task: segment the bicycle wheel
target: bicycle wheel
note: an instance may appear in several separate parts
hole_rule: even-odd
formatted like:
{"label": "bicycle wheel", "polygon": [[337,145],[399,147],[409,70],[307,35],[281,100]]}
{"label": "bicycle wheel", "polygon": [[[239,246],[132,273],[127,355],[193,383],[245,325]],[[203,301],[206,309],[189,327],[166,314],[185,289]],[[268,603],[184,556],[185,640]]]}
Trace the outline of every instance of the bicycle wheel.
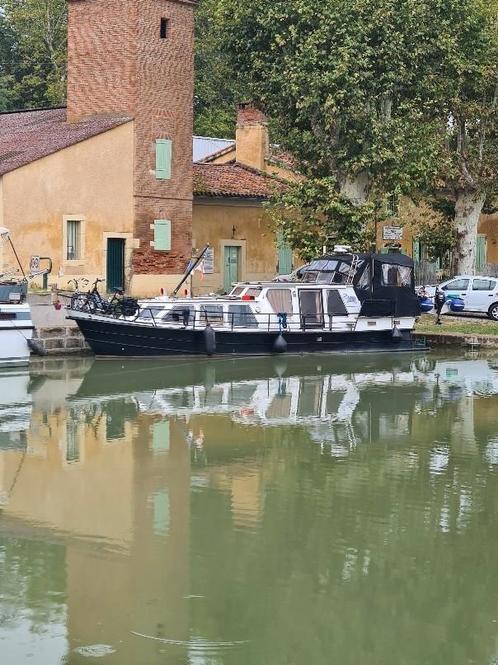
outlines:
{"label": "bicycle wheel", "polygon": [[86,306],[86,310],[84,310],[90,312],[88,313],[95,314],[99,309],[99,304],[97,300],[93,294],[90,294],[87,299]]}
{"label": "bicycle wheel", "polygon": [[76,293],[71,296],[70,309],[77,311],[85,311],[85,307],[87,302],[88,296],[83,293]]}

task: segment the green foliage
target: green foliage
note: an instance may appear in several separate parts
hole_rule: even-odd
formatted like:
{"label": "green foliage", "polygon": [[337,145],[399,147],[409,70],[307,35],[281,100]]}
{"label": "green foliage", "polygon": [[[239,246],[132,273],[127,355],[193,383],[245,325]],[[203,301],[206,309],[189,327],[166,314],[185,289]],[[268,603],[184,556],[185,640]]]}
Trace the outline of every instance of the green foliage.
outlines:
{"label": "green foliage", "polygon": [[[0,110],[8,110],[65,104],[67,46],[66,42],[67,20],[67,0],[0,0],[0,61],[2,65],[0,72]],[[196,76],[195,99],[195,130],[197,134],[229,138],[234,135],[236,102],[244,98],[243,88],[237,84],[230,59],[220,46],[224,36],[219,9],[220,0],[200,0],[196,13]]]}
{"label": "green foliage", "polygon": [[271,114],[281,120],[288,148],[298,157],[311,175],[324,176],[333,175],[338,182],[364,172],[386,190],[409,191],[413,186],[429,185],[437,170],[441,148],[432,140],[440,117],[437,112],[441,107],[440,83],[435,71],[441,59],[439,2],[406,0],[324,0],[318,4],[312,0],[273,0],[254,0],[250,3],[241,3],[236,0],[224,0],[225,20],[231,19],[227,40],[227,47],[237,68],[250,82],[253,95]]}
{"label": "green foliage", "polygon": [[307,261],[321,254],[324,246],[330,248],[335,244],[349,244],[356,250],[370,250],[375,241],[375,220],[379,218],[380,208],[371,202],[361,206],[355,206],[346,198],[337,192],[337,184],[332,177],[306,179],[292,185],[286,190],[276,195],[267,208],[276,232],[281,232],[285,240],[299,253],[302,260]]}
{"label": "green foliage", "polygon": [[[231,21],[225,44],[240,75],[249,81],[253,97],[281,124],[285,145],[300,161],[303,173],[313,178],[333,177],[337,192],[352,198],[345,184],[361,177],[366,184],[367,197],[379,192],[411,193],[416,190],[428,192],[441,188],[456,198],[460,192],[484,191],[492,199],[498,186],[497,65],[498,61],[497,0],[323,0],[319,4],[314,0],[252,0],[249,4],[235,0],[222,0],[226,22]],[[449,228],[441,234],[448,238]]]}
{"label": "green foliage", "polygon": [[441,164],[440,174],[446,190],[450,189],[455,197],[461,192],[484,192],[490,201],[498,194],[498,153],[496,149],[498,141],[498,4],[495,0],[452,0],[453,24],[444,39],[445,56],[441,73],[445,82],[445,96],[448,123],[440,128],[439,135],[445,154]]}
{"label": "green foliage", "polygon": [[244,86],[239,83],[234,73],[234,68],[230,58],[222,48],[225,32],[230,27],[224,25],[220,11],[220,0],[200,0],[196,12],[196,60],[195,101],[194,105],[195,117],[194,132],[199,135],[227,138],[234,138],[236,118],[236,103],[244,100]]}
{"label": "green foliage", "polygon": [[65,98],[66,72],[66,42],[67,4],[66,0],[4,0],[1,4],[3,11],[2,19],[0,23],[0,48],[3,66],[0,75],[0,104],[4,109],[33,107],[62,104]]}
{"label": "green foliage", "polygon": [[398,218],[399,222],[409,228],[411,235],[422,243],[427,251],[429,259],[433,261],[440,259],[444,261],[449,255],[456,242],[456,235],[454,223],[454,203],[447,199],[433,199],[429,198],[416,203],[406,201]]}

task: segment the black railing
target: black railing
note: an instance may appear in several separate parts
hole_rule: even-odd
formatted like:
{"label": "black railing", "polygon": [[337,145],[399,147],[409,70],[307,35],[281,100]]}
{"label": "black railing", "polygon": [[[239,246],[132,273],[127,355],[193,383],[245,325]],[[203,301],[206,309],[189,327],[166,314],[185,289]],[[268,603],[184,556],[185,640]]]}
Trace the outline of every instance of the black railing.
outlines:
{"label": "black railing", "polygon": [[194,330],[204,330],[208,324],[215,328],[221,328],[233,331],[240,329],[247,329],[271,332],[300,331],[307,332],[328,330],[333,332],[336,322],[344,331],[344,324],[349,324],[351,331],[355,331],[360,320],[369,319],[387,318],[391,319],[391,327],[399,325],[398,318],[391,313],[381,317],[367,314],[362,312],[353,319],[343,314],[319,314],[303,315],[299,314],[242,312],[218,312],[182,310],[164,310],[155,306],[141,307],[135,315],[130,317],[116,316],[111,313],[95,312],[96,316],[128,322],[136,322],[154,327],[173,325]]}

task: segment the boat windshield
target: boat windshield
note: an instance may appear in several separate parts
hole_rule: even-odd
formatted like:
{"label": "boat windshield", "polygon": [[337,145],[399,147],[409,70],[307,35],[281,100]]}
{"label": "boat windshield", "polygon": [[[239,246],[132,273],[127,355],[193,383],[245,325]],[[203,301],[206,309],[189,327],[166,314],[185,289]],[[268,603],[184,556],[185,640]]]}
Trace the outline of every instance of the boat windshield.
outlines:
{"label": "boat windshield", "polygon": [[158,318],[163,311],[164,311],[164,307],[145,307],[140,310],[140,314],[138,318],[141,320],[150,320]]}

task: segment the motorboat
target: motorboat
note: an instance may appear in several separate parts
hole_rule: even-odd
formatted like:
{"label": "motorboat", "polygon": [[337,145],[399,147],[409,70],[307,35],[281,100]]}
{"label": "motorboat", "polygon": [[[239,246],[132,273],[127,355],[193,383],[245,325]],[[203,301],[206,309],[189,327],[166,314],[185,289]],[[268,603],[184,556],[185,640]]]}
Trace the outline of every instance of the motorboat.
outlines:
{"label": "motorboat", "polygon": [[[30,356],[30,344],[33,336],[34,326],[32,320],[30,306],[26,301],[27,291],[27,279],[19,262],[19,270],[5,270],[0,276],[0,366],[16,366],[28,364]],[[17,261],[18,257],[8,231],[5,227],[0,227],[0,241],[9,244]]]}
{"label": "motorboat", "polygon": [[167,296],[141,300],[134,316],[112,315],[99,311],[69,308],[68,317],[76,322],[93,352],[100,356],[244,355],[347,351],[399,351],[416,350],[421,347],[412,339],[412,331],[420,311],[419,300],[415,293],[413,263],[410,258],[399,254],[356,254],[340,251],[313,262],[301,277],[291,281],[248,282],[234,284],[229,294],[222,296],[183,297]]}

